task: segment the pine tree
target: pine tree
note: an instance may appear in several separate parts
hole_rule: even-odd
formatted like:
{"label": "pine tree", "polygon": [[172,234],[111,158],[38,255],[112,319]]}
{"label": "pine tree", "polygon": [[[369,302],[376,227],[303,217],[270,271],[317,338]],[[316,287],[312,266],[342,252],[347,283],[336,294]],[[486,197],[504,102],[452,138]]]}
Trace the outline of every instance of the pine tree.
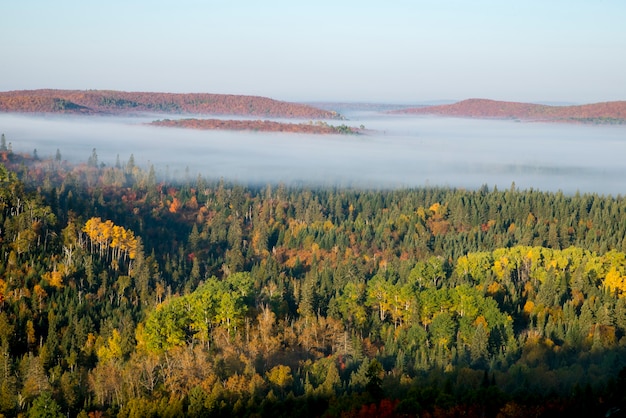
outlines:
{"label": "pine tree", "polygon": [[63,418],[64,414],[62,413],[61,408],[54,399],[52,399],[50,392],[46,391],[41,394],[33,403],[32,407],[28,411],[28,418]]}
{"label": "pine tree", "polygon": [[96,148],[94,148],[93,147],[91,156],[88,158],[87,165],[91,167],[98,167],[98,158],[96,150]]}
{"label": "pine tree", "polygon": [[366,385],[366,389],[369,394],[377,401],[381,400],[385,396],[382,387],[382,380],[381,375],[383,374],[384,370],[381,364],[377,359],[374,359],[369,363],[367,371],[366,376],[368,380]]}

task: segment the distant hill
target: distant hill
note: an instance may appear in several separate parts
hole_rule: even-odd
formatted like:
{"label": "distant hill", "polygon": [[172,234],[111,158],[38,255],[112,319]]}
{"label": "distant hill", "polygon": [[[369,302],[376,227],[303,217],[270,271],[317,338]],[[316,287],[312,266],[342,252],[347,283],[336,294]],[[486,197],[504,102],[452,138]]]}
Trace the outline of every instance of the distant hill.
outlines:
{"label": "distant hill", "polygon": [[312,106],[275,100],[266,97],[252,96],[197,93],[184,94],[110,91],[96,90],[25,90],[19,91],[0,92],[0,112],[38,113],[81,114],[89,115],[104,114],[118,115],[149,112],[154,113],[226,115],[287,118],[328,119],[340,118],[336,112],[319,109]]}
{"label": "distant hill", "polygon": [[186,128],[205,130],[221,130],[244,131],[275,132],[303,133],[314,134],[356,134],[361,133],[359,129],[346,126],[347,125],[333,126],[321,121],[314,123],[288,123],[264,120],[234,120],[212,119],[194,119],[160,120],[151,122],[150,125],[167,127]]}
{"label": "distant hill", "polygon": [[453,104],[413,108],[397,110],[390,112],[396,114],[406,114],[437,115],[453,117],[488,118],[503,119],[516,119],[528,121],[552,121],[578,123],[612,123],[621,124],[626,123],[626,101],[607,102],[583,105],[565,106],[553,106],[537,104],[501,101],[482,99],[469,99]]}

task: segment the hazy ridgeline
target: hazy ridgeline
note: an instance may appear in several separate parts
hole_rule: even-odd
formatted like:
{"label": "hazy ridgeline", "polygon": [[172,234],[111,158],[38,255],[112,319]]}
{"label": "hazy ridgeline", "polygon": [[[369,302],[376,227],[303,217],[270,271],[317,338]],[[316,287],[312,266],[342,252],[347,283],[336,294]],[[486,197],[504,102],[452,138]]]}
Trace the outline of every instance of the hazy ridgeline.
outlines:
{"label": "hazy ridgeline", "polygon": [[426,117],[391,116],[373,112],[354,112],[346,114],[350,127],[364,125],[368,133],[364,135],[316,135],[248,132],[202,131],[150,127],[141,124],[161,116],[116,118],[110,117],[41,117],[0,115],[0,129],[17,152],[31,152],[36,148],[39,156],[54,156],[58,148],[64,159],[73,162],[86,161],[95,147],[101,164],[114,165],[118,156],[123,163],[133,154],[137,163],[145,167],[153,164],[158,175],[169,178],[200,174],[212,178],[223,178],[245,183],[274,183],[386,188],[397,188],[429,185],[476,188],[484,184],[507,189],[513,182],[520,188],[573,193],[577,191],[616,195],[624,193],[623,179],[626,172],[623,157],[626,153],[626,128],[622,126],[592,126]]}

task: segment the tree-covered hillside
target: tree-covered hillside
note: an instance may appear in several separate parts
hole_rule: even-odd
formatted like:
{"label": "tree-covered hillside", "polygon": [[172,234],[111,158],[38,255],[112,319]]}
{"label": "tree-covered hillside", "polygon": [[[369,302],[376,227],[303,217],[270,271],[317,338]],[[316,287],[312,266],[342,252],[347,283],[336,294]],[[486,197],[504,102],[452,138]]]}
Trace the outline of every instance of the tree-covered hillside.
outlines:
{"label": "tree-covered hillside", "polygon": [[626,101],[605,102],[581,105],[555,106],[527,103],[511,102],[481,99],[468,99],[457,103],[435,106],[428,106],[416,108],[408,108],[391,111],[395,113],[450,116],[455,117],[514,119],[530,121],[550,121],[564,123],[620,124],[624,124],[626,120]]}
{"label": "tree-covered hillside", "polygon": [[4,146],[0,153],[0,412],[6,416],[304,416],[548,416],[571,415],[602,416],[626,407],[626,199],[589,194],[568,196],[531,190],[463,190],[439,188],[379,190],[293,188],[280,185],[252,187],[199,177],[171,184],[157,179],[154,169],[142,170],[130,160],[109,167],[99,162],[95,151],[86,164],[70,165],[60,158],[42,159],[13,153]]}
{"label": "tree-covered hillside", "polygon": [[196,93],[130,92],[103,90],[65,90],[44,89],[40,90],[24,90],[0,92],[0,112],[21,113],[96,115],[112,115],[146,113],[175,114],[191,114],[230,115],[285,118],[334,119],[342,117],[335,112],[323,110],[304,104],[280,101],[265,97],[240,95]]}

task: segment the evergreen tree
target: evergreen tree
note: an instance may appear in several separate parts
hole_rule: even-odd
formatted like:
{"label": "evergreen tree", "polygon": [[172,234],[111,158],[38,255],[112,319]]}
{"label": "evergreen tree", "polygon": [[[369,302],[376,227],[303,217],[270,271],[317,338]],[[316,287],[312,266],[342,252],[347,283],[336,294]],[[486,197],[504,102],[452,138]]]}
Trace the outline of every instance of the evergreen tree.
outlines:
{"label": "evergreen tree", "polygon": [[88,158],[87,165],[91,167],[98,167],[98,156],[96,150],[96,148],[93,148],[90,157]]}
{"label": "evergreen tree", "polygon": [[63,418],[65,415],[61,412],[61,408],[54,399],[52,399],[50,392],[45,391],[32,403],[34,404],[30,407],[28,411],[28,418]]}
{"label": "evergreen tree", "polygon": [[384,397],[384,393],[382,387],[382,380],[381,375],[383,374],[384,370],[381,363],[376,359],[374,359],[369,363],[366,375],[367,379],[366,390],[375,401],[379,401]]}

